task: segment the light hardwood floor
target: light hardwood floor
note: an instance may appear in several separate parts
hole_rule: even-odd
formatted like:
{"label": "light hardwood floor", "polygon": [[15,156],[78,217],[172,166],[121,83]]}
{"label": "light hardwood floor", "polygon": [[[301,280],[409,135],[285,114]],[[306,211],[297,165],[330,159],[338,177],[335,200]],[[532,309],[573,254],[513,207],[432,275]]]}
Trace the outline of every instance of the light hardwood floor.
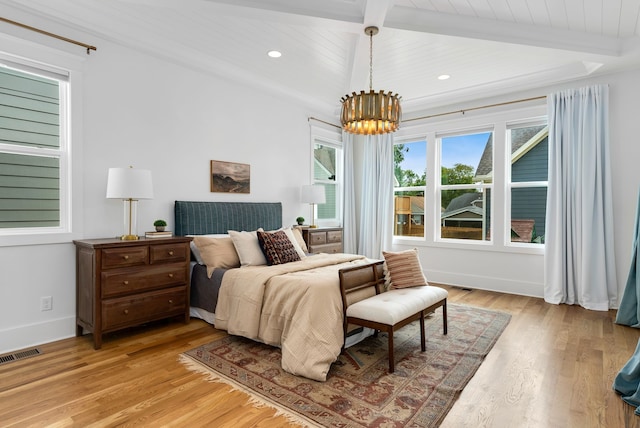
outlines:
{"label": "light hardwood floor", "polygon": [[[68,339],[40,346],[43,355],[0,365],[0,426],[100,426],[261,427],[292,427],[282,416],[276,417],[272,409],[255,407],[248,402],[246,395],[220,383],[209,382],[201,375],[188,370],[177,360],[180,353],[226,334],[199,320],[193,320],[188,324],[165,322],[105,336],[102,350],[94,351],[89,336]],[[442,427],[638,427],[640,418],[611,390],[613,378],[633,353],[640,336],[639,330],[614,324],[615,312],[588,311],[576,306],[546,304],[540,299],[474,290],[446,287],[450,294],[448,301],[512,313],[511,322],[443,422]]]}

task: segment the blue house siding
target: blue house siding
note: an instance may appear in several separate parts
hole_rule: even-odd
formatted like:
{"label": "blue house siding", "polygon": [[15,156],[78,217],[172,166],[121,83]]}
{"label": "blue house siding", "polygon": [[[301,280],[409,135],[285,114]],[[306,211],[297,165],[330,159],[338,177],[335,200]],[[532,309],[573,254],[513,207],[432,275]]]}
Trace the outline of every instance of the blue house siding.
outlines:
{"label": "blue house siding", "polygon": [[[524,188],[512,189],[511,196],[511,219],[533,219],[535,222],[535,229],[536,235],[545,235],[545,229],[546,203],[547,188]],[[548,177],[548,136],[534,147],[524,156],[516,161],[512,166],[512,182],[547,181]]]}
{"label": "blue house siding", "polygon": [[548,137],[545,137],[524,156],[516,161],[512,166],[512,182],[546,181],[548,177]]}

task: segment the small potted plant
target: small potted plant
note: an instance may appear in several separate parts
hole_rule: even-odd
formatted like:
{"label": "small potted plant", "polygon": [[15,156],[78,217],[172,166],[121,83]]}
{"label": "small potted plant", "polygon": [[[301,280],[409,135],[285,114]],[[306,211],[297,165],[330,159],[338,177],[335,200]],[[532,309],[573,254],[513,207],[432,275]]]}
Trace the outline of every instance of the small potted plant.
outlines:
{"label": "small potted plant", "polygon": [[165,221],[161,219],[157,219],[159,220],[155,220],[153,224],[155,227],[156,231],[161,232],[165,230],[165,228],[167,225],[166,221]]}
{"label": "small potted plant", "polygon": [[302,216],[296,218],[296,220],[297,224],[301,226],[301,224],[302,226],[305,220],[304,217],[300,217]]}

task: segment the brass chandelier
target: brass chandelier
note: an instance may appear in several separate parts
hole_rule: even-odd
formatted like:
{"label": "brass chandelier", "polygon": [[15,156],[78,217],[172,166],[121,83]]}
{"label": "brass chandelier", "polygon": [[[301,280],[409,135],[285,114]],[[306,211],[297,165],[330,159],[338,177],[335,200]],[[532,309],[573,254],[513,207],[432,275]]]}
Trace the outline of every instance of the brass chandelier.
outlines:
{"label": "brass chandelier", "polygon": [[342,107],[341,116],[341,122],[343,130],[353,134],[374,135],[394,132],[399,128],[401,120],[401,113],[400,96],[391,92],[386,93],[382,90],[377,92],[372,89],[373,61],[372,39],[374,35],[378,33],[378,28],[374,26],[368,26],[364,31],[370,38],[369,92],[361,91],[357,93],[348,94],[341,98]]}

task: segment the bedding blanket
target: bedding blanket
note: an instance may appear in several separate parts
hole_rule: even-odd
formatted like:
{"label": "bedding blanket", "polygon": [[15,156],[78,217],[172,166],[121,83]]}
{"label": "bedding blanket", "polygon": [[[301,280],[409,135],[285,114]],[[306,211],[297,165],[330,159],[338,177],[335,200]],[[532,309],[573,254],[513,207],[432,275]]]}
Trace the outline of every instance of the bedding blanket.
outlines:
{"label": "bedding blanket", "polygon": [[344,342],[342,301],[340,292],[338,270],[347,267],[372,262],[361,255],[341,254],[318,254],[299,261],[274,266],[249,266],[228,270],[224,275],[219,293],[215,324],[216,328],[227,330],[230,334],[239,335],[271,345],[280,347],[282,351],[282,367],[286,372],[325,382],[330,366],[338,357]]}

